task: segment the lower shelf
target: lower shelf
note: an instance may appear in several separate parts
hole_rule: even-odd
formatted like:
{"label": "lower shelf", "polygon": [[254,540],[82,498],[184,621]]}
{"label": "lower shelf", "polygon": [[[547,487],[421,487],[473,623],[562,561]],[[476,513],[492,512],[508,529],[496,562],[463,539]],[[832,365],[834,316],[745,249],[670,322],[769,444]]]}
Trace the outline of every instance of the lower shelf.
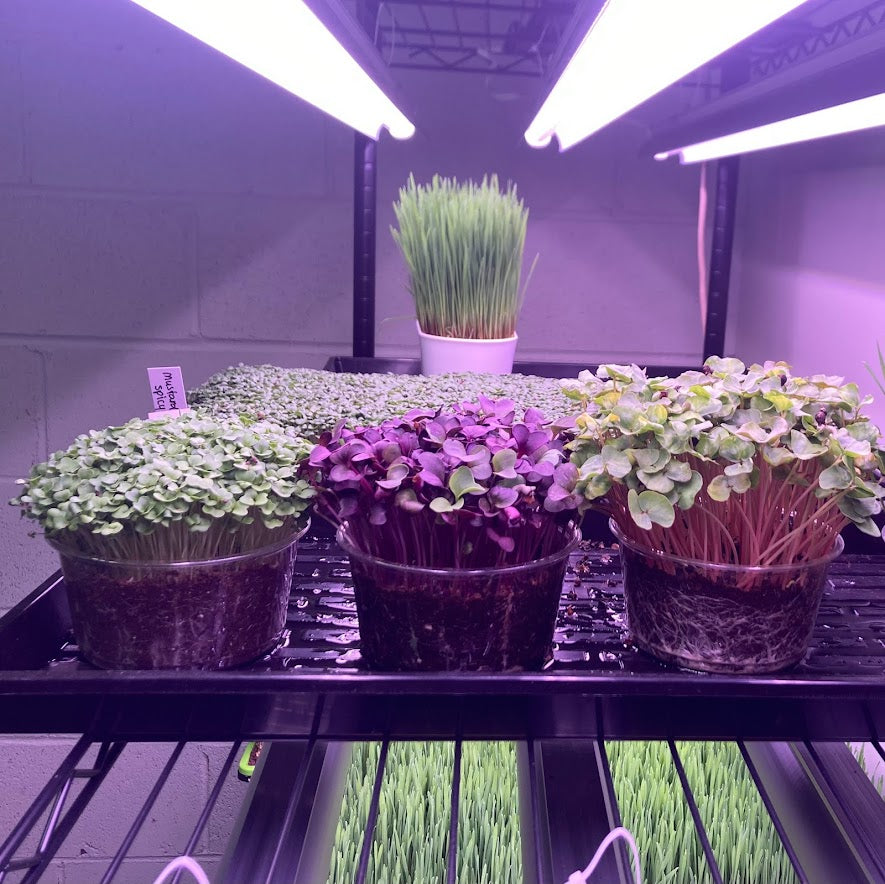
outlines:
{"label": "lower shelf", "polygon": [[[736,744],[798,881],[816,884],[885,883],[885,803],[844,743],[741,743]],[[353,744],[314,739],[274,741],[265,745],[214,884],[323,884],[327,878]],[[601,740],[532,740],[517,745],[522,875],[525,884],[562,884],[575,869],[583,868],[605,835],[622,821],[610,763],[611,745]],[[0,846],[0,882],[10,874],[23,884],[38,882],[85,809],[108,798],[101,786],[126,749],[125,742],[94,743],[83,735]],[[716,796],[696,794],[691,785],[690,748],[670,742],[661,746],[670,758],[693,824],[682,837],[697,838],[711,881],[722,882],[725,864],[703,821]],[[181,740],[141,785],[148,792],[101,878],[102,884],[128,880],[127,857],[162,791],[173,783],[186,742]],[[458,879],[459,824],[465,813],[459,799],[463,782],[462,755],[467,744],[456,738],[452,750],[451,779],[438,782],[450,812],[438,821],[437,842],[446,846],[434,880],[454,884]],[[377,837],[381,791],[393,744],[384,739],[378,753],[359,851],[346,881],[380,884],[412,884],[411,880],[379,880],[369,874],[372,846]],[[242,744],[234,743],[202,807],[197,808],[194,828],[172,847],[185,855],[193,854],[234,769]],[[628,854],[618,847],[608,854],[589,884],[632,881]],[[399,842],[428,837],[426,832],[396,832]],[[661,819],[658,838],[679,836]],[[501,884],[497,881],[462,880],[462,884]],[[771,879],[759,876],[751,884],[767,884]],[[877,743],[875,748],[885,760],[885,750]],[[37,842],[35,852],[22,846]]]}

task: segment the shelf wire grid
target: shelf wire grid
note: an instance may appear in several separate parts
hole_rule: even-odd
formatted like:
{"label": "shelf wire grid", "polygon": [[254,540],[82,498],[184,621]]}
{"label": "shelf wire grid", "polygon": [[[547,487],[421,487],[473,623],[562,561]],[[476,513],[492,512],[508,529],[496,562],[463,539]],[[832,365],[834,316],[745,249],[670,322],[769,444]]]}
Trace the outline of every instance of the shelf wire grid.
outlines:
{"label": "shelf wire grid", "polygon": [[[97,800],[98,790],[119,760],[128,743],[121,741],[97,743],[88,735],[82,735],[0,846],[0,884],[15,872],[25,872],[19,884],[37,884],[92,800]],[[111,884],[116,881],[131,848],[187,745],[187,741],[179,741],[157,775],[146,799],[136,815],[100,880],[102,884]],[[241,746],[239,741],[232,745],[214,785],[190,835],[182,847],[182,855],[191,855],[205,829]],[[37,849],[29,855],[18,855],[30,835],[38,830],[41,820],[45,820]],[[87,767],[80,767],[80,762],[94,750],[95,760]],[[75,797],[69,802],[76,783],[81,780],[86,784]],[[171,884],[180,884],[182,872],[176,872]]]}
{"label": "shelf wire grid", "polygon": [[[760,79],[776,74],[794,65],[811,59],[861,38],[885,27],[885,0],[875,0],[834,20],[814,25],[806,13],[805,26],[798,35],[786,33],[775,45],[767,46],[756,43],[753,47],[752,78]],[[829,2],[824,5],[824,11],[829,6]]]}
{"label": "shelf wire grid", "polygon": [[377,5],[373,38],[383,56],[391,67],[536,77],[547,74],[575,5],[573,0],[385,0]]}
{"label": "shelf wire grid", "polygon": [[[26,871],[22,884],[37,883],[87,805],[96,798],[97,789],[121,755],[125,743],[95,744],[86,734],[79,739],[0,847],[0,883],[14,871]],[[542,884],[561,884],[550,877],[548,861],[555,834],[546,829],[545,799],[539,754],[542,741],[528,740],[525,744],[528,760],[531,817],[523,822],[522,837],[533,840],[534,879]],[[307,750],[291,775],[291,789],[285,818],[266,849],[273,854],[262,880],[267,884],[291,880],[292,871],[278,862],[291,829],[291,820],[297,805],[306,798],[302,793],[316,737],[316,732],[307,739]],[[123,864],[153,805],[172,773],[187,743],[180,741],[158,772],[148,795],[128,829],[101,880],[101,884],[117,882]],[[391,740],[387,735],[382,740],[372,784],[372,792],[358,860],[354,871],[353,884],[370,882],[370,864]],[[723,880],[700,810],[675,742],[668,741],[672,762],[713,882],[720,884]],[[445,879],[448,884],[456,884],[462,749],[462,738],[455,735],[453,764],[449,787],[450,801]],[[803,866],[744,743],[736,744],[800,883],[810,881],[809,872]],[[243,743],[233,742],[212,789],[187,840],[182,844],[181,855],[192,855],[235,764]],[[604,739],[586,740],[586,744],[595,744],[604,799],[598,807],[585,808],[578,802],[582,814],[606,814],[610,829],[622,824]],[[45,822],[38,849],[33,855],[17,858],[16,852],[45,817]],[[66,801],[77,779],[85,779],[89,783],[65,811]],[[91,750],[97,750],[95,760],[88,768],[78,766]],[[322,700],[318,700],[314,719],[318,721],[322,713]],[[817,758],[816,744],[804,743],[805,748]],[[884,747],[876,741],[875,750],[885,760]],[[833,776],[822,763],[820,768],[827,780]],[[179,884],[182,872],[177,872],[172,884]],[[885,880],[885,869],[879,868],[879,880]],[[263,751],[272,751],[272,746],[265,745]]]}

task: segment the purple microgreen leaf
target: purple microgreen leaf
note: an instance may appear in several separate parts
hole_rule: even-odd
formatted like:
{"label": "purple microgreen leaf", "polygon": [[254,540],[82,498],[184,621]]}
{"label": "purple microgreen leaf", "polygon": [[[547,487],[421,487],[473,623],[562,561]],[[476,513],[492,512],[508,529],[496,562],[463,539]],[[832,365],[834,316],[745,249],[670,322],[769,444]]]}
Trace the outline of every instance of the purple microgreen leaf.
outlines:
{"label": "purple microgreen leaf", "polygon": [[467,457],[467,452],[463,443],[456,439],[448,438],[443,445],[442,449],[444,453],[459,462],[464,461]]}
{"label": "purple microgreen leaf", "polygon": [[444,497],[435,497],[429,504],[430,509],[437,513],[449,513],[461,509],[464,505],[463,499],[457,500],[453,503]]}
{"label": "purple microgreen leaf", "polygon": [[442,424],[438,421],[430,421],[424,425],[424,432],[427,438],[431,441],[441,445],[445,442],[447,435],[446,430]]}
{"label": "purple microgreen leaf", "polygon": [[331,469],[329,474],[330,478],[333,482],[342,483],[353,482],[358,483],[362,475],[345,464],[336,464]]}
{"label": "purple microgreen leaf", "polygon": [[432,452],[422,452],[417,453],[416,458],[422,469],[417,476],[426,484],[434,487],[445,488],[445,466],[440,456]]}
{"label": "purple microgreen leaf", "polygon": [[489,434],[489,428],[485,426],[477,424],[462,426],[461,431],[464,436],[469,439],[478,439]]}
{"label": "purple microgreen leaf", "polygon": [[402,456],[402,452],[400,446],[394,442],[386,439],[382,439],[373,446],[373,452],[375,457],[379,462],[388,466]]}
{"label": "purple microgreen leaf", "polygon": [[547,422],[545,415],[539,409],[533,408],[527,408],[524,414],[523,423],[529,427],[544,426]]}
{"label": "purple microgreen leaf", "polygon": [[573,490],[577,482],[579,474],[578,467],[570,462],[566,462],[556,467],[553,473],[554,481],[557,486],[563,486],[569,491]]}
{"label": "purple microgreen leaf", "polygon": [[512,506],[516,503],[519,498],[519,493],[514,487],[502,486],[501,485],[490,488],[487,497],[495,507],[502,509]]}
{"label": "purple microgreen leaf", "polygon": [[402,420],[410,423],[414,423],[424,419],[433,418],[438,413],[432,409],[422,408],[413,408],[403,415]]}
{"label": "purple microgreen leaf", "polygon": [[315,445],[311,451],[309,457],[309,464],[312,466],[322,466],[325,461],[330,457],[331,453],[327,447],[323,445]]}
{"label": "purple microgreen leaf", "polygon": [[534,431],[529,433],[521,447],[521,453],[529,455],[534,455],[548,444],[550,440],[550,435],[544,431]]}
{"label": "purple microgreen leaf", "polygon": [[409,467],[404,464],[394,464],[388,469],[386,479],[377,481],[377,486],[386,490],[394,490],[400,486],[409,473]]}
{"label": "purple microgreen leaf", "polygon": [[476,465],[489,463],[491,459],[491,452],[485,445],[472,444],[463,459],[463,463],[471,467]]}
{"label": "purple microgreen leaf", "polygon": [[354,494],[340,496],[338,507],[338,518],[343,521],[357,514],[360,510],[360,503],[358,497]]}
{"label": "purple microgreen leaf", "polygon": [[570,496],[570,490],[560,485],[554,484],[548,489],[547,496],[547,501],[561,501]]}
{"label": "purple microgreen leaf", "polygon": [[492,468],[490,463],[486,462],[475,465],[471,468],[475,479],[479,482],[485,482],[491,478],[492,474]]}
{"label": "purple microgreen leaf", "polygon": [[490,539],[503,551],[507,553],[512,553],[515,548],[515,542],[513,537],[499,534],[490,526],[486,526],[486,532]]}
{"label": "purple microgreen leaf", "polygon": [[545,461],[540,461],[532,466],[524,475],[527,480],[535,483],[539,482],[543,479],[554,476],[555,468],[552,463]]}

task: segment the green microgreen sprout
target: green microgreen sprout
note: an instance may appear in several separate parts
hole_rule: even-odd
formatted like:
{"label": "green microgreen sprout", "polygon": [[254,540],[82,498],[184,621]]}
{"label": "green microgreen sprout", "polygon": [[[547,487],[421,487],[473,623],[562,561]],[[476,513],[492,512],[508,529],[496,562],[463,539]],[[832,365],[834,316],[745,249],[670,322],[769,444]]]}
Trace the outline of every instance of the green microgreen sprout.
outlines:
{"label": "green microgreen sprout", "polygon": [[442,336],[476,339],[503,338],[513,336],[524,293],[520,281],[528,214],[512,183],[502,192],[496,176],[485,177],[479,185],[472,181],[462,182],[436,175],[428,185],[418,185],[412,175],[400,192],[394,209],[399,229],[392,228],[392,234],[406,261],[420,328],[426,333]]}
{"label": "green microgreen sprout", "polygon": [[572,446],[572,462],[580,469],[576,490],[611,514],[624,536],[643,546],[678,556],[729,565],[770,566],[820,559],[833,549],[835,535],[851,522],[866,534],[880,535],[873,517],[882,511],[883,439],[861,410],[871,399],[861,399],[857,386],[832,376],[793,377],[783,361],[747,367],[737,359],[709,358],[702,371],[689,371],[676,378],[650,378],[637,366],[608,365],[564,384],[564,390],[586,409],[577,420],[577,437]]}
{"label": "green microgreen sprout", "polygon": [[457,373],[431,376],[385,373],[342,373],[302,368],[290,369],[267,365],[254,366],[240,365],[221,371],[188,394],[188,401],[202,413],[217,417],[241,416],[250,420],[269,419],[292,428],[300,435],[313,441],[342,422],[349,428],[380,425],[383,421],[400,416],[414,408],[441,408],[465,401],[477,401],[481,395],[494,399],[509,399],[515,402],[520,417],[527,409],[535,408],[554,418],[576,413],[580,406],[561,391],[559,380],[526,375],[493,375],[477,373]]}
{"label": "green microgreen sprout", "polygon": [[19,481],[24,491],[10,503],[21,508],[23,515],[38,522],[49,540],[60,550],[123,561],[203,561],[263,548],[297,532],[303,522],[314,491],[296,473],[310,446],[292,431],[267,421],[249,425],[235,418],[217,420],[192,413],[158,420],[135,419],[125,424],[79,435],[67,449],[53,453],[46,462],[34,466],[28,479]]}

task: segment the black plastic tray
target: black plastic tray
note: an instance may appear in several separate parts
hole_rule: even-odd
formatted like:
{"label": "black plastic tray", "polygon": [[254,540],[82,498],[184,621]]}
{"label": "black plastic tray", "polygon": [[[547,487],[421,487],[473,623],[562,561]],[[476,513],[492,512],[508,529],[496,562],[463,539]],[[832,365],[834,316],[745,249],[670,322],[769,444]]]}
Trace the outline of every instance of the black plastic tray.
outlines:
{"label": "black plastic tray", "polygon": [[223,738],[266,734],[352,738],[387,734],[398,737],[445,737],[458,731],[466,737],[499,738],[602,735],[615,738],[881,739],[885,732],[885,562],[877,557],[848,554],[835,562],[807,660],[787,673],[755,677],[699,674],[661,664],[631,646],[626,635],[618,553],[604,544],[587,542],[573,557],[565,583],[557,629],[555,659],[546,671],[535,673],[376,673],[360,668],[358,631],[347,560],[331,539],[316,538],[300,544],[285,640],[273,653],[247,667],[220,672],[102,671],[80,660],[72,640],[63,580],[56,574],[0,621],[0,732],[86,732],[148,739],[170,734]]}
{"label": "black plastic tray", "polygon": [[[420,360],[416,358],[331,356],[324,365],[325,370],[336,372],[420,374]],[[595,370],[597,366],[584,363],[562,362],[540,362],[518,361],[514,363],[513,373],[551,378],[574,378],[581,371],[587,369]],[[670,365],[672,366],[646,366],[648,376],[675,376],[689,369],[698,369],[700,365],[686,366]]]}

